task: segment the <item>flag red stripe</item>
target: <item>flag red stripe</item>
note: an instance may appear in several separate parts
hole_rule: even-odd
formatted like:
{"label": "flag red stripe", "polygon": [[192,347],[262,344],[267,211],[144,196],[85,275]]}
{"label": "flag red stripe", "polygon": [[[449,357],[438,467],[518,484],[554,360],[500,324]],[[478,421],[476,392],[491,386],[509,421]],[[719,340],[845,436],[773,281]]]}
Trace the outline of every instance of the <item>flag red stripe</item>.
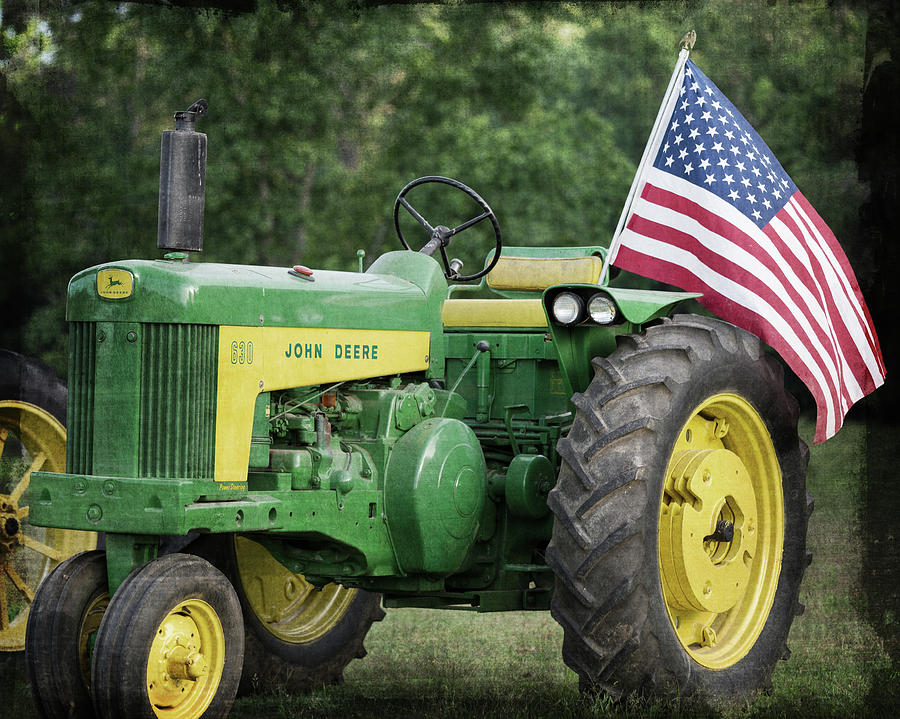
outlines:
{"label": "flag red stripe", "polygon": [[799,206],[788,203],[778,216],[783,220],[789,218],[793,220],[792,228],[795,236],[805,242],[812,251],[818,261],[814,266],[819,270],[823,285],[833,293],[837,302],[843,302],[853,313],[861,328],[865,321],[859,305],[859,299],[856,295],[827,243],[821,240],[813,222]]}
{"label": "flag red stripe", "polygon": [[[841,316],[834,306],[822,309],[821,283],[814,280],[801,260],[785,249],[784,244],[776,234],[768,234],[773,243],[775,251],[781,253],[777,259],[765,251],[760,251],[760,243],[721,216],[709,211],[701,205],[669,190],[657,187],[647,182],[641,197],[651,203],[671,209],[694,220],[735,246],[741,248],[772,273],[781,285],[777,291],[785,293],[807,320],[826,353],[831,357],[839,378],[842,373],[841,360],[842,354],[832,333],[830,318]],[[738,263],[732,262],[730,267],[716,266],[717,271],[766,298],[769,304],[780,307],[783,316],[788,317],[796,312],[787,306],[773,288],[767,286],[762,279]],[[703,257],[712,250],[698,242],[687,243],[694,238],[685,234],[678,244],[698,257]],[[846,327],[839,326],[840,345],[855,346]],[[814,307],[810,308],[797,288],[798,281],[808,289]],[[641,234],[667,240],[663,232],[644,229]],[[724,245],[714,256],[727,258],[731,249]],[[846,368],[853,371],[866,368],[855,362]],[[809,333],[796,322],[796,332]],[[788,276],[786,268],[794,274],[794,279]],[[847,393],[846,398],[852,403],[852,397]]]}
{"label": "flag red stripe", "polygon": [[[869,369],[862,357],[860,348],[845,323],[855,319],[846,317],[847,298],[841,303],[842,291],[838,288],[834,288],[816,255],[807,244],[801,230],[788,212],[782,210],[776,216],[810,254],[809,261],[813,274],[812,282],[807,284],[817,296],[829,319],[832,331],[837,335],[835,353],[843,356],[857,381],[864,380],[858,383],[866,394],[865,388],[869,374]],[[764,230],[770,237],[774,235],[778,237],[777,231],[770,226]],[[861,330],[865,342],[865,330]],[[861,326],[861,322],[857,316],[856,321]]]}
{"label": "flag red stripe", "polygon": [[[840,382],[841,371],[831,350],[831,341],[825,332],[817,333],[821,348],[809,347],[810,334],[796,319],[796,315],[777,292],[741,266],[725,257],[712,253],[695,237],[679,230],[634,214],[627,227],[638,234],[657,239],[703,259],[703,264],[715,273],[740,285],[750,294],[759,297],[787,321],[798,338],[808,346],[813,359],[826,381],[826,392],[832,397],[833,405],[842,409],[850,407],[852,400]],[[738,304],[732,299],[727,299],[728,307],[717,307],[716,313],[731,321],[748,312],[753,312],[755,317],[763,317],[754,310],[752,299],[747,298],[747,304]],[[692,291],[703,291],[706,299],[706,293],[710,291],[709,286],[686,268],[679,268],[679,273],[689,285],[679,285]],[[757,327],[759,336],[774,347],[782,334],[766,321],[764,327]],[[742,317],[738,323],[746,327],[749,322]],[[814,334],[816,324],[810,321]],[[713,290],[717,297],[721,297],[717,290]],[[667,277],[671,270],[666,270]]]}
{"label": "flag red stripe", "polygon": [[[840,267],[823,255],[828,252],[800,208],[780,222],[780,230],[766,233],[716,198],[709,202],[710,209],[676,192],[645,183],[620,246],[633,242],[636,255],[630,260],[614,261],[622,267],[643,255],[642,267],[636,269],[643,274],[690,289],[714,293],[719,296],[703,303],[718,314],[758,334],[785,357],[813,392],[820,410],[816,442],[834,434],[851,404],[884,380],[879,374],[879,359],[867,340],[867,331],[854,308],[856,298],[847,294],[848,284],[835,281]],[[737,284],[746,292],[757,289],[757,306],[741,306]],[[690,269],[709,270],[704,276],[718,277],[718,288],[711,288]],[[669,256],[659,259],[654,254],[665,255],[669,247],[677,249],[685,258],[676,265]],[[848,363],[829,370],[824,358],[845,359]],[[795,285],[800,285],[803,276],[806,296],[800,304]],[[814,335],[821,344],[824,330],[828,340],[825,346],[812,347],[809,341]],[[677,191],[679,181],[661,177],[661,182]],[[641,234],[654,239],[657,244],[642,242]],[[799,317],[808,321],[817,318],[806,330]],[[746,232],[728,219],[733,215]],[[793,218],[805,223],[802,233]],[[801,346],[802,352],[794,351],[791,341]],[[845,349],[835,342],[840,333]],[[868,351],[868,368],[861,349]],[[787,306],[782,298],[790,300],[796,307]],[[855,329],[842,325],[846,318]],[[791,280],[791,271],[800,275]],[[764,320],[746,316],[751,313]],[[815,268],[813,275],[805,267]],[[677,283],[672,275],[682,277]],[[753,298],[743,303],[753,305]]]}
{"label": "flag red stripe", "polygon": [[[703,306],[720,317],[734,316],[735,304],[720,294],[685,268],[645,254],[623,243],[618,250],[615,264],[623,269],[681,287],[690,287],[704,295],[698,300]],[[827,413],[827,405],[823,389],[803,360],[789,343],[783,339],[767,320],[752,311],[743,311],[741,327],[759,336],[773,334],[772,340],[768,343],[787,363],[809,389],[818,407],[815,442],[821,442],[839,430],[842,424],[843,412]],[[829,417],[834,424],[829,432],[827,425]]]}
{"label": "flag red stripe", "polygon": [[785,211],[788,218],[793,218],[792,229],[813,251],[814,265],[820,275],[823,288],[830,292],[836,306],[831,309],[833,322],[838,324],[856,328],[856,333],[848,343],[844,343],[843,350],[860,359],[863,365],[855,374],[862,387],[868,386],[867,393],[877,386],[876,377],[883,378],[883,373],[879,354],[871,340],[872,332],[848,279],[836,262],[828,258],[828,251],[815,236],[811,227],[811,220],[795,207],[787,207]]}
{"label": "flag red stripe", "polygon": [[885,369],[881,349],[868,308],[851,266],[835,235],[825,223],[802,193],[798,191],[794,195],[793,199],[812,223],[820,236],[824,239],[832,257],[834,257],[843,271],[843,275],[856,300],[855,305],[871,349],[883,376]]}

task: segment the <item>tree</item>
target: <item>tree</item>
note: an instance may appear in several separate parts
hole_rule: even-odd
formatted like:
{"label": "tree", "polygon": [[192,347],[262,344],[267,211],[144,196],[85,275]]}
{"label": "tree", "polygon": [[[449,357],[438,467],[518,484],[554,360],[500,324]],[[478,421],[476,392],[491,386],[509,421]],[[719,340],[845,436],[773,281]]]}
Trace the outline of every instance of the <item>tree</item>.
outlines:
{"label": "tree", "polygon": [[[4,256],[21,257],[15,275],[36,283],[18,327],[6,332],[7,342],[18,335],[22,348],[64,367],[65,335],[63,312],[66,278],[84,267],[125,257],[155,255],[159,133],[172,126],[172,113],[205,96],[211,111],[197,126],[210,137],[204,260],[353,269],[358,246],[373,255],[395,246],[390,209],[397,192],[408,179],[428,173],[456,176],[482,193],[499,216],[508,245],[606,244],[613,230],[676,56],[678,39],[689,26],[698,29],[697,62],[748,116],[822,215],[853,248],[856,208],[862,196],[852,155],[861,73],[864,13],[848,7],[726,2],[420,5],[259,1],[253,13],[227,14],[216,10],[96,1],[40,6],[3,18],[5,97],[14,103],[0,121],[6,146],[20,147],[18,208],[30,208],[25,225],[3,228]],[[480,262],[491,241],[474,233],[459,245],[469,267]],[[466,211],[442,199],[434,214]],[[24,253],[22,236],[32,238]]]}

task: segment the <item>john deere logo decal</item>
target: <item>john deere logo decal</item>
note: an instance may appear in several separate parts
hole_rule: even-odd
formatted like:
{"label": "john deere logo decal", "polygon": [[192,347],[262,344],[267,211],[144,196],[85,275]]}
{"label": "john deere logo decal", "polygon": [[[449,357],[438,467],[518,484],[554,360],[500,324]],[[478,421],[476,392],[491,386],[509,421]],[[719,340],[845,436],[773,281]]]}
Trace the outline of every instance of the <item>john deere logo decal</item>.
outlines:
{"label": "john deere logo decal", "polygon": [[119,299],[126,298],[132,295],[133,291],[133,277],[132,273],[126,270],[116,269],[105,269],[99,271],[97,275],[97,291],[99,296],[110,299]]}

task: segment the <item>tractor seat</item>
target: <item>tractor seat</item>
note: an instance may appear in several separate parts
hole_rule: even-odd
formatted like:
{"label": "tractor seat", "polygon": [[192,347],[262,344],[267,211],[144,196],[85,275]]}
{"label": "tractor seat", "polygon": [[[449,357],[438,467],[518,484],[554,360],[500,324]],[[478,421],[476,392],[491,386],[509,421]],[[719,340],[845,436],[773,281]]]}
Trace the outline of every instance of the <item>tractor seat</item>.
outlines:
{"label": "tractor seat", "polygon": [[[601,255],[606,248],[594,247],[570,247],[566,248],[508,248],[482,283],[475,287],[459,285],[451,287],[448,299],[444,302],[442,316],[444,327],[541,328],[546,327],[546,319],[541,300],[541,292],[554,285],[575,283],[596,284],[599,280],[603,261]],[[470,299],[454,298],[454,293],[482,291],[486,288],[498,297]]]}

